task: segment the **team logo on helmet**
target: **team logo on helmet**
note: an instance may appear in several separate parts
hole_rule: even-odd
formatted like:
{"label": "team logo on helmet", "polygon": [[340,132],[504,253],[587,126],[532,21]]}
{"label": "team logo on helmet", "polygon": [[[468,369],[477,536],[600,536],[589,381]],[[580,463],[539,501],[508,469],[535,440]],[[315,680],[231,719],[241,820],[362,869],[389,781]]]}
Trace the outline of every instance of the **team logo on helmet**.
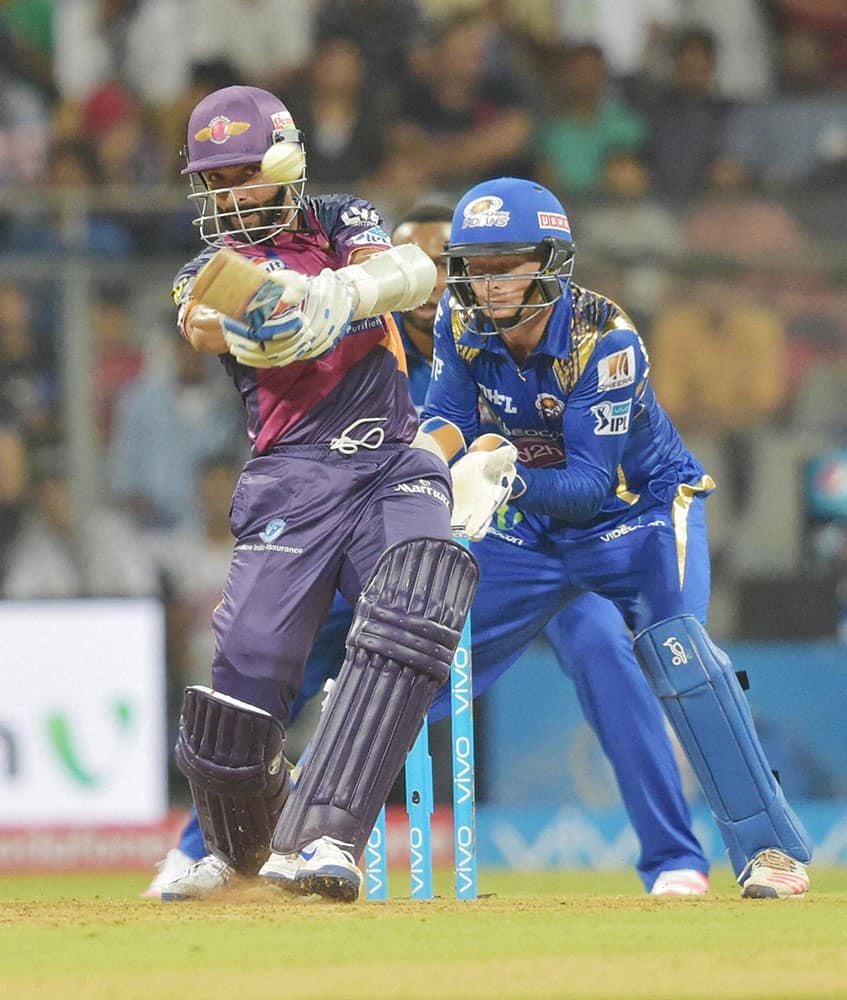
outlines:
{"label": "team logo on helmet", "polygon": [[224,116],[220,115],[214,117],[207,126],[194,133],[194,139],[199,142],[211,141],[216,144],[224,144],[230,137],[242,134],[251,128],[251,123],[242,121],[233,121]]}
{"label": "team logo on helmet", "polygon": [[505,227],[509,224],[511,214],[507,211],[501,211],[503,200],[495,196],[483,196],[473,200],[464,208],[462,228]]}
{"label": "team logo on helmet", "polygon": [[565,405],[563,401],[548,393],[541,393],[536,397],[535,404],[536,409],[546,418],[555,419],[560,417],[564,413]]}

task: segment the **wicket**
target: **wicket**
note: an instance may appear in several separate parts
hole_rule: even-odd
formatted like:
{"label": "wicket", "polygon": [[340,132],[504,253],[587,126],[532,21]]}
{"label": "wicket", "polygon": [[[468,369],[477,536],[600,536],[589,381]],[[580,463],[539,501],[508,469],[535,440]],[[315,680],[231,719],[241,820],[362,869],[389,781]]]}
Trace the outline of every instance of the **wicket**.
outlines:
{"label": "wicket", "polygon": [[[469,900],[477,899],[477,866],[475,812],[475,774],[470,616],[467,617],[451,667],[451,723],[455,891],[456,899]],[[412,899],[433,899],[431,835],[431,817],[433,809],[433,787],[432,762],[429,750],[428,726],[426,720],[406,759],[405,770],[407,811],[409,818],[410,894]],[[383,807],[366,846],[365,855],[365,888],[368,901],[388,899],[387,854],[385,811]]]}

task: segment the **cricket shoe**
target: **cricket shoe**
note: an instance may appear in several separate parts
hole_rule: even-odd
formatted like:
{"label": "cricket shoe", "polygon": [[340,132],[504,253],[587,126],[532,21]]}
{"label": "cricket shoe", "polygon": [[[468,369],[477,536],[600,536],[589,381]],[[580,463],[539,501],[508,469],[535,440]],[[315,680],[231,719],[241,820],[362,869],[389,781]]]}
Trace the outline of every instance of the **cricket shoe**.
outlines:
{"label": "cricket shoe", "polygon": [[650,891],[650,895],[661,896],[681,896],[706,895],[710,886],[708,876],[694,869],[670,869],[660,873],[656,879]]}
{"label": "cricket shoe", "polygon": [[741,896],[747,898],[785,898],[793,896],[802,896],[809,888],[810,883],[806,866],[789,855],[775,848],[770,848],[760,852],[748,863],[738,880],[742,888]]}
{"label": "cricket shoe", "polygon": [[309,843],[296,852],[288,854],[273,853],[259,872],[260,877],[289,891],[304,895],[315,894],[345,902],[353,902],[358,898],[363,879],[352,855],[346,848],[351,846],[326,835]]}
{"label": "cricket shoe", "polygon": [[160,898],[164,886],[183,875],[195,860],[178,848],[172,848],[162,860],[156,864],[158,871],[149,885],[141,895],[142,898]]}
{"label": "cricket shoe", "polygon": [[241,879],[235,868],[216,856],[209,854],[193,864],[180,876],[162,887],[160,899],[167,902],[204,898],[228,886],[233,880],[237,881]]}

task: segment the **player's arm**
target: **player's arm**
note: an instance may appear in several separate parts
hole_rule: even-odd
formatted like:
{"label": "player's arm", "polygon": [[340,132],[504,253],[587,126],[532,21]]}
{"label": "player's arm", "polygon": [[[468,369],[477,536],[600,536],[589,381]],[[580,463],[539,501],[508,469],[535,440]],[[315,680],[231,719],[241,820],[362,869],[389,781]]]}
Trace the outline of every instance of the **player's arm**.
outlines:
{"label": "player's arm", "polygon": [[459,428],[466,441],[473,441],[478,437],[480,428],[478,401],[478,387],[468,364],[458,354],[452,328],[453,316],[449,303],[449,292],[445,292],[439,303],[433,329],[433,360],[431,376],[421,416],[425,419],[431,417],[440,417],[450,421]]}
{"label": "player's arm", "polygon": [[[646,374],[647,363],[637,337],[632,331],[622,330],[609,335],[601,341],[602,347],[595,351],[568,400],[563,419],[564,436],[567,443],[568,464],[566,468],[534,469],[519,465],[511,502],[524,511],[533,511],[574,523],[584,523],[596,516],[613,487],[638,407],[637,396]],[[608,358],[623,350],[631,350],[635,365],[631,380],[624,384],[602,390],[607,378]]]}
{"label": "player's arm", "polygon": [[177,310],[177,327],[181,335],[200,353],[225,354],[228,350],[224,335],[220,313],[201,304],[193,294],[197,275],[210,258],[210,252],[205,250],[181,269],[174,281],[172,293]]}
{"label": "player's arm", "polygon": [[294,362],[319,358],[333,349],[347,332],[353,320],[416,307],[428,297],[436,281],[436,267],[424,251],[411,243],[377,253],[362,255],[357,261],[335,271],[326,269],[312,278],[288,269],[268,275],[231,250],[221,249],[198,274],[192,294],[202,305],[223,314],[224,339],[229,351],[242,363],[256,367],[281,367]]}

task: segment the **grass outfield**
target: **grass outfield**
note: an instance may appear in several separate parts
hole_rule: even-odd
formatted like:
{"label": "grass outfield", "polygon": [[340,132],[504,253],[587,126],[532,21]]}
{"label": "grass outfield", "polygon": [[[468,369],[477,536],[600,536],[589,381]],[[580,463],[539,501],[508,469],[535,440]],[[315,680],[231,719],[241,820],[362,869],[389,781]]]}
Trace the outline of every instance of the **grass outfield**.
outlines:
{"label": "grass outfield", "polygon": [[[266,889],[249,889],[223,903],[166,904],[137,898],[148,875],[0,878],[0,996],[5,1000],[107,1000],[219,998],[226,1000],[360,1000],[434,1000],[584,997],[599,998],[844,998],[847,994],[847,869],[813,869],[813,894],[795,901],[741,901],[727,868],[713,872],[711,896],[691,899],[653,899],[642,894],[635,874],[606,872],[480,873],[480,891],[496,895],[465,904],[450,898],[451,876],[444,872],[435,885],[446,897],[425,904],[399,899],[380,904],[336,905],[318,899],[290,900]],[[405,892],[408,875],[393,874],[392,889]]]}

